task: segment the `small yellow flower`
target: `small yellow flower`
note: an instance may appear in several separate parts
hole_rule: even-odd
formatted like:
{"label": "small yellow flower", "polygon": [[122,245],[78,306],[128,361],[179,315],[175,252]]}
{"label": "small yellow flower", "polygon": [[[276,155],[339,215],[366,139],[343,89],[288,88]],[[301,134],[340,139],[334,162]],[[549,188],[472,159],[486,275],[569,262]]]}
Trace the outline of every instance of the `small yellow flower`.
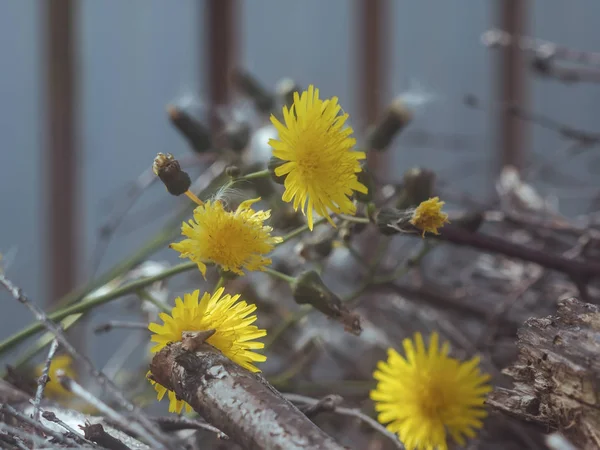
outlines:
{"label": "small yellow flower", "polygon": [[270,258],[264,256],[273,250],[274,246],[282,241],[281,237],[271,237],[272,227],[264,226],[264,221],[270,218],[270,210],[264,211],[254,211],[250,206],[261,199],[257,198],[242,203],[234,212],[226,211],[220,201],[208,202],[194,209],[193,220],[182,224],[182,234],[188,238],[178,243],[171,244],[170,247],[181,253],[180,258],[188,258],[197,264],[201,273],[205,277],[206,269],[205,262],[213,262],[226,270],[231,271],[239,275],[244,275],[243,269],[252,270],[262,270],[272,262]]}
{"label": "small yellow flower", "polygon": [[461,362],[448,356],[449,345],[446,341],[439,349],[437,332],[431,335],[429,349],[425,348],[421,334],[416,332],[414,342],[410,339],[404,339],[403,345],[406,356],[401,356],[392,348],[388,349],[388,360],[379,362],[374,376],[378,383],[376,389],[372,391],[370,396],[375,402],[375,408],[379,413],[378,420],[383,424],[388,424],[387,429],[397,434],[408,450],[447,450],[447,433],[460,445],[466,444],[463,435],[471,438],[475,436],[475,430],[482,427],[482,420],[487,414],[484,408],[485,394],[491,391],[491,386],[487,383],[491,376],[481,373],[479,366],[479,358],[476,357],[466,362]]}
{"label": "small yellow flower", "polygon": [[283,200],[287,202],[293,201],[293,206],[296,211],[300,208],[307,217],[309,228],[313,229],[313,211],[326,218],[335,226],[329,215],[329,211],[354,215],[357,207],[350,198],[354,190],[366,194],[369,189],[357,180],[357,173],[362,172],[359,161],[366,158],[366,153],[351,151],[357,140],[349,136],[353,133],[352,128],[343,126],[350,115],[344,113],[340,115],[341,108],[336,97],[326,100],[319,99],[319,90],[311,86],[300,95],[294,92],[294,102],[291,108],[283,107],[284,125],[272,115],[271,121],[278,131],[280,140],[270,139],[269,144],[273,149],[273,156],[286,162],[275,169],[276,176],[285,176]]}
{"label": "small yellow flower", "polygon": [[[52,360],[50,365],[48,374],[50,379],[46,385],[44,391],[44,395],[48,398],[56,400],[67,399],[73,395],[68,390],[64,389],[58,380],[56,373],[57,371],[62,370],[64,374],[71,378],[76,378],[76,373],[72,366],[72,358],[68,355],[57,355]],[[45,364],[43,363],[36,367],[35,372],[37,377],[41,376]]]}
{"label": "small yellow flower", "polygon": [[[264,344],[255,340],[266,335],[266,330],[258,328],[252,324],[257,320],[256,315],[250,315],[256,310],[256,306],[239,300],[240,295],[223,295],[224,288],[220,288],[212,295],[206,292],[199,300],[199,290],[184,295],[184,300],[178,297],[170,315],[162,312],[159,316],[164,324],[150,323],[148,327],[152,333],[151,340],[157,344],[150,350],[154,353],[158,352],[170,342],[176,342],[182,340],[182,331],[201,331],[216,330],[214,334],[205,341],[218,349],[227,357],[244,368],[252,372],[260,372],[254,363],[266,361],[266,356],[254,352],[253,350],[264,348]],[[191,411],[191,407],[182,400],[177,400],[175,393],[169,390],[168,395],[170,403],[169,408],[170,412],[180,413],[185,405],[187,411]],[[162,399],[168,390],[159,384],[152,382],[158,394],[158,400]]]}
{"label": "small yellow flower", "polygon": [[439,197],[434,197],[423,202],[416,208],[410,221],[410,223],[421,230],[424,238],[426,232],[430,232],[434,234],[439,234],[438,229],[442,227],[445,223],[449,223],[448,216],[447,214],[441,211],[442,207],[445,203],[445,202],[439,200]]}

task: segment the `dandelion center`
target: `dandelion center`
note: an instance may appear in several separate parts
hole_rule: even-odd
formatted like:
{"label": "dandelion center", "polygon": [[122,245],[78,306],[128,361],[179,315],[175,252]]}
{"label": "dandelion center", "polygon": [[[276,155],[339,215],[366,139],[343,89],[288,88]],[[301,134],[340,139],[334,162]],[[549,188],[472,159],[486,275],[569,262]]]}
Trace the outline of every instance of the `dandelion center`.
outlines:
{"label": "dandelion center", "polygon": [[311,86],[300,95],[294,93],[294,104],[289,110],[284,106],[283,111],[285,125],[272,115],[271,120],[278,131],[280,140],[270,139],[269,144],[273,149],[273,155],[285,162],[274,170],[277,176],[285,176],[283,201],[292,202],[295,210],[301,209],[307,216],[309,228],[313,227],[313,210],[330,221],[335,226],[330,217],[330,212],[337,213],[355,214],[356,208],[350,197],[354,191],[368,193],[367,187],[358,181],[357,174],[362,170],[359,161],[366,158],[365,152],[351,151],[357,141],[350,137],[353,132],[352,128],[344,126],[349,115],[345,113],[340,114],[341,108],[336,97],[326,100],[319,99],[319,90]]}
{"label": "dandelion center", "polygon": [[262,270],[271,263],[271,259],[265,256],[273,250],[274,246],[282,241],[282,237],[271,237],[272,228],[263,224],[270,216],[270,211],[255,211],[250,207],[261,198],[257,198],[243,202],[234,212],[226,211],[222,203],[218,201],[206,203],[197,207],[194,212],[193,219],[182,225],[182,234],[188,238],[178,243],[171,244],[171,248],[180,252],[182,258],[188,258],[197,263],[200,271],[204,276],[206,271],[206,262],[213,262],[219,265],[225,270],[231,271],[239,275],[244,275],[243,269],[251,270]]}
{"label": "dandelion center", "polygon": [[408,449],[429,450],[434,449],[447,450],[447,433],[461,445],[465,445],[465,437],[475,437],[475,430],[482,427],[482,420],[487,415],[483,407],[485,396],[492,388],[487,383],[489,376],[480,372],[477,357],[463,363],[448,356],[449,348],[448,342],[438,347],[438,334],[432,333],[429,348],[425,347],[421,334],[416,332],[414,342],[408,338],[403,341],[405,356],[401,356],[393,349],[388,349],[388,360],[379,362],[374,376],[378,383],[371,396],[379,413],[378,420],[382,423],[387,424],[387,428],[398,435]]}

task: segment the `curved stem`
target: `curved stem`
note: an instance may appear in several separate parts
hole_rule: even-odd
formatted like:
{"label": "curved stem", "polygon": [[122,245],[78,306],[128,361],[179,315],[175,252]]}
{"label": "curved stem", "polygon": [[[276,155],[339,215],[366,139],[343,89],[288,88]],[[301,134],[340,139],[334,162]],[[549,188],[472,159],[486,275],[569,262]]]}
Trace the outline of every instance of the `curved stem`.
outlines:
{"label": "curved stem", "polygon": [[[158,281],[192,269],[197,268],[197,263],[189,262],[175,266],[156,275],[151,277],[143,278],[114,290],[106,294],[95,297],[89,297],[78,303],[66,307],[47,315],[54,323],[72,315],[84,313],[96,307],[128,294],[137,292],[146,287]],[[0,343],[0,354],[27,338],[44,329],[44,326],[40,322],[31,324],[31,325],[1,342]]]}
{"label": "curved stem", "polygon": [[264,268],[264,272],[275,278],[277,278],[287,282],[291,285],[295,280],[295,277],[289,276],[283,273],[273,269],[269,268]]}

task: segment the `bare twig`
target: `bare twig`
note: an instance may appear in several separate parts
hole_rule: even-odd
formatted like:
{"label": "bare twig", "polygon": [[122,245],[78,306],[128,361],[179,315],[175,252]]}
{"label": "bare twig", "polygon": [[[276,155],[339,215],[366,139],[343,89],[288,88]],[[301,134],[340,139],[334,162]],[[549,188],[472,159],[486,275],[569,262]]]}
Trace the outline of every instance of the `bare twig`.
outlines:
{"label": "bare twig", "polygon": [[378,432],[389,438],[397,448],[401,449],[405,448],[396,435],[388,430],[382,425],[356,408],[347,408],[338,406],[341,401],[341,397],[337,396],[327,396],[321,399],[316,399],[302,395],[285,393],[284,397],[295,403],[300,403],[316,407],[315,411],[310,411],[306,414],[314,414],[323,411],[327,411],[357,418],[365,423]]}
{"label": "bare twig", "polygon": [[183,416],[179,417],[160,417],[151,419],[154,421],[160,426],[162,430],[167,432],[190,429],[202,429],[216,433],[218,438],[224,440],[229,438],[227,435],[217,428],[204,421],[193,419]]}
{"label": "bare twig", "polygon": [[262,378],[243,369],[206,343],[196,345],[190,337],[188,342],[178,342],[167,346],[154,356],[150,368],[154,379],[166,388],[174,391],[178,398],[183,399],[210,423],[216,424],[233,440],[247,450],[264,448],[294,450],[316,448],[327,450],[340,450],[344,448],[315,425],[294,406]]}
{"label": "bare twig", "polygon": [[4,404],[0,406],[0,411],[1,411],[13,417],[22,422],[27,424],[36,430],[53,438],[56,442],[71,446],[78,446],[77,442],[43,425],[37,420],[35,420],[20,412],[8,404]]}
{"label": "bare twig", "polygon": [[106,432],[101,424],[91,424],[87,421],[85,425],[80,427],[84,432],[85,438],[97,443],[99,445],[110,450],[131,450],[129,447],[118,439]]}
{"label": "bare twig", "polygon": [[44,411],[41,416],[46,420],[55,423],[64,428],[68,431],[73,438],[77,440],[83,444],[87,444],[94,448],[98,448],[98,446],[92,442],[87,440],[83,435],[79,432],[57,417],[55,413],[51,411]]}
{"label": "bare twig", "polygon": [[58,342],[55,338],[51,344],[41,376],[38,378],[37,387],[34,403],[33,405],[34,407],[33,420],[39,420],[40,412],[40,405],[43,395],[44,389],[49,379],[49,372],[51,363],[54,356],[58,348]]}
{"label": "bare twig", "polygon": [[[21,441],[28,441],[37,446],[44,448],[48,448],[49,442],[45,439],[39,436],[32,433],[26,432],[25,430],[5,424],[0,422],[0,432],[6,433],[9,436],[15,438],[20,438]],[[17,442],[16,446],[21,449],[23,448],[29,450],[30,447],[26,446],[23,442]],[[82,447],[76,446],[80,448]]]}
{"label": "bare twig", "polygon": [[[146,429],[139,423],[135,420],[129,420],[124,416],[100,400],[69,377],[58,371],[57,375],[62,386],[67,390],[88,403],[124,428],[129,433],[146,441],[154,448],[159,448],[162,444],[151,435],[149,435]],[[99,441],[91,438],[95,442]]]}
{"label": "bare twig", "polygon": [[582,279],[587,280],[600,276],[600,264],[590,261],[584,261],[573,259],[569,259],[562,255],[556,255],[527,247],[496,236],[487,235],[470,231],[451,225],[447,225],[441,231],[440,236],[434,236],[434,238],[460,245],[472,247],[484,251],[501,254],[526,261],[533,262],[543,267],[564,273],[568,275],[573,279]]}
{"label": "bare twig", "polygon": [[79,353],[69,341],[62,329],[47,316],[41,308],[34,304],[22,293],[21,289],[16,286],[0,272],[0,282],[11,294],[14,298],[26,306],[34,315],[39,322],[49,331],[54,334],[57,340],[71,356],[82,362],[98,383],[102,386],[114,396],[122,407],[131,413],[135,413],[136,420],[146,430],[143,436],[157,448],[166,449],[170,448],[168,441],[156,431],[152,423],[142,411],[128,400],[117,386],[101,372],[97,370],[89,358]]}

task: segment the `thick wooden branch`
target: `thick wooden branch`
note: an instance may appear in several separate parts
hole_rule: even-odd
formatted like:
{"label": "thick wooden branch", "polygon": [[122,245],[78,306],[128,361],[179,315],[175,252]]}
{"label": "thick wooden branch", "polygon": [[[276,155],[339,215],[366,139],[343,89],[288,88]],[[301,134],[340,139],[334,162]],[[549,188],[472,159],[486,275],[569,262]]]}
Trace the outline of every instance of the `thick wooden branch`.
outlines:
{"label": "thick wooden branch", "polygon": [[496,253],[515,258],[535,263],[545,268],[568,274],[575,281],[580,281],[584,282],[596,277],[600,277],[600,263],[592,261],[585,261],[578,259],[573,259],[527,247],[499,237],[470,231],[455,225],[446,225],[440,231],[440,235],[434,236],[434,238],[492,253]]}
{"label": "thick wooden branch", "polygon": [[488,398],[488,403],[493,407],[522,419],[539,423],[552,428],[557,428],[580,449],[600,449],[600,307],[570,298],[559,303],[558,315],[539,319],[529,319],[518,333],[518,345],[520,352],[518,359],[512,366],[503,371],[514,379],[514,389],[496,388]]}
{"label": "thick wooden branch", "polygon": [[297,450],[304,449],[341,450],[345,449],[314,424],[309,419],[262,378],[247,371],[231,361],[210,345],[184,339],[184,341],[170,344],[154,356],[150,368],[154,379],[162,385],[174,391],[178,397],[186,401],[208,422],[221,430],[245,449],[274,449]]}

